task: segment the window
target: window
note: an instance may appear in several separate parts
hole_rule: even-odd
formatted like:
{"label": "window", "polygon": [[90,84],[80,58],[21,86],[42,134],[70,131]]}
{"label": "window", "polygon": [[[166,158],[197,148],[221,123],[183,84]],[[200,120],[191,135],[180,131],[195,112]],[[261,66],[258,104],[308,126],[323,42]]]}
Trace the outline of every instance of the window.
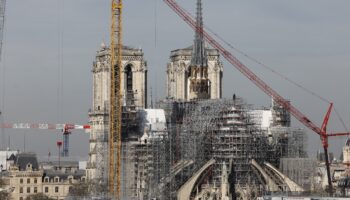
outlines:
{"label": "window", "polygon": [[49,182],[49,177],[45,177],[44,182]]}
{"label": "window", "polygon": [[27,187],[27,193],[30,193],[31,189],[30,187]]}
{"label": "window", "polygon": [[74,179],[70,178],[69,179],[69,183],[72,183],[72,180]]}
{"label": "window", "polygon": [[37,178],[35,178],[34,181],[35,185],[37,182]]}
{"label": "window", "polygon": [[23,184],[23,179],[20,179],[20,184]]}
{"label": "window", "polygon": [[23,200],[23,197],[20,197],[19,200]]}
{"label": "window", "polygon": [[20,191],[20,193],[23,193],[23,188],[21,186]]}
{"label": "window", "polygon": [[49,188],[47,187],[46,186],[44,190],[46,194],[47,193],[49,192]]}
{"label": "window", "polygon": [[27,179],[27,184],[30,184],[30,178]]}
{"label": "window", "polygon": [[37,193],[37,187],[34,187],[34,193]]}
{"label": "window", "polygon": [[58,193],[59,191],[59,187],[56,186],[55,189],[55,193]]}
{"label": "window", "polygon": [[59,178],[57,177],[53,180],[55,180],[55,182],[59,182]]}

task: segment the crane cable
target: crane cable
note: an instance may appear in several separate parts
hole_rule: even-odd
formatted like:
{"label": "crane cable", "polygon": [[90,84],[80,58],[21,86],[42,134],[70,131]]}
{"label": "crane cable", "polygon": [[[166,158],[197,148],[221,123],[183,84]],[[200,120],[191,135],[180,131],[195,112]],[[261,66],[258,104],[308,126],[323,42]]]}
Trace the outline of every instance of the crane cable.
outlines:
{"label": "crane cable", "polygon": [[[63,123],[62,120],[63,98],[63,67],[64,63],[63,52],[63,16],[64,0],[57,0],[57,49],[57,85],[57,106],[57,120],[59,123]],[[57,132],[56,136],[58,141],[59,139],[60,132]]]}
{"label": "crane cable", "polygon": [[[220,40],[230,48],[235,51],[252,61],[278,76],[283,79],[299,88],[305,92],[308,93],[313,96],[330,105],[331,101],[309,89],[294,81],[289,78],[281,73],[278,72],[272,68],[264,64],[260,61],[259,60],[254,58],[241,50],[234,46],[222,37],[217,33],[212,30],[211,28],[206,25],[204,25],[205,30],[206,29]],[[333,107],[337,117],[340,121],[344,129],[348,132],[349,132],[349,130],[340,114],[335,107]],[[184,11],[188,14],[193,18],[195,17],[190,13],[186,11]],[[350,139],[350,134],[349,137]]]}
{"label": "crane cable", "polygon": [[[2,84],[1,91],[1,98],[0,117],[0,123],[4,123],[4,116],[5,100],[6,86],[5,88],[6,80],[6,72],[5,57],[3,56],[4,48],[4,41],[3,43],[5,36],[5,16],[6,4],[6,0],[2,0],[1,3],[3,3],[1,6],[1,17],[0,21],[1,25],[0,30],[1,28],[0,37],[0,63],[2,66],[2,73],[1,80],[2,78],[1,86]],[[1,146],[4,151],[6,148],[6,133],[4,128],[2,128],[0,129],[1,133],[1,139],[2,141]],[[1,67],[0,70],[1,72]]]}
{"label": "crane cable", "polygon": [[[281,78],[294,85],[304,91],[326,103],[330,104],[332,102],[331,101],[309,89],[294,81],[289,78],[281,73],[277,72],[277,71],[258,60],[254,58],[246,53],[235,47],[211,29],[209,27],[205,26],[205,28],[223,42],[229,47],[239,53],[245,57],[261,66],[271,72],[275,74]],[[349,132],[349,130],[345,123],[343,119],[335,107],[334,106],[334,110],[338,119],[339,119],[344,129],[348,132]]]}
{"label": "crane cable", "polygon": [[[158,64],[158,6],[157,1],[159,0],[154,0],[154,8],[155,6],[154,13],[154,55],[155,63]],[[158,73],[157,71],[159,70],[155,70],[155,89],[154,94],[155,92],[155,97],[154,102],[157,102],[158,94]],[[151,90],[151,99],[152,105],[153,103],[153,99],[152,88]],[[151,104],[152,108],[153,108],[153,105],[152,106]]]}

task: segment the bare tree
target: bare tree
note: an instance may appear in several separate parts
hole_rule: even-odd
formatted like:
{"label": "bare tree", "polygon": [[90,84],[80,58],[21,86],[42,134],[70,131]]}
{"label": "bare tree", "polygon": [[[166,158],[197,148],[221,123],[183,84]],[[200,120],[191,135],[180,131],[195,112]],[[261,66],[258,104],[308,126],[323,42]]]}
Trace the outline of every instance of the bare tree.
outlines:
{"label": "bare tree", "polygon": [[74,198],[82,197],[86,197],[90,196],[89,193],[88,188],[89,190],[89,184],[87,183],[77,183],[79,184],[75,184],[70,188],[69,195],[71,197],[76,197]]}
{"label": "bare tree", "polygon": [[3,200],[10,200],[10,195],[8,191],[6,190],[4,190],[5,185],[5,181],[1,178],[0,179],[0,199]]}
{"label": "bare tree", "polygon": [[89,181],[87,182],[81,182],[72,186],[69,191],[70,191],[68,197],[65,199],[70,200],[85,200],[96,199],[111,200],[106,196],[107,192],[107,186],[102,184],[98,184],[97,182]]}
{"label": "bare tree", "polygon": [[56,200],[54,199],[49,197],[41,193],[36,194],[32,195],[31,195],[26,198],[26,200]]}

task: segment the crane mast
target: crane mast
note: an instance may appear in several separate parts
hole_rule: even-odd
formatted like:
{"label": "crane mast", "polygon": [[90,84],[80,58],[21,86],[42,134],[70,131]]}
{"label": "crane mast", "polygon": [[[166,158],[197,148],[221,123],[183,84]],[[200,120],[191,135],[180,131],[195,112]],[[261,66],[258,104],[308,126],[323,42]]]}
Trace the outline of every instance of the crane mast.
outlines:
{"label": "crane mast", "polygon": [[272,97],[278,104],[282,106],[287,110],[299,121],[307,127],[319,135],[321,139],[324,148],[328,180],[329,190],[332,194],[332,186],[330,172],[330,164],[328,156],[328,137],[335,136],[350,135],[350,133],[335,133],[327,134],[327,126],[330,115],[333,105],[333,103],[331,103],[322,125],[321,128],[315,124],[305,115],[280,95],[255,74],[246,66],[227,50],[210,35],[204,30],[197,27],[194,19],[181,7],[178,4],[175,0],[164,0],[165,3],[177,14],[193,29],[198,32],[201,32],[208,43],[218,50],[228,61],[252,82],[259,88],[268,95]]}
{"label": "crane mast", "polygon": [[120,197],[120,186],[121,182],[120,178],[121,160],[121,142],[122,100],[121,75],[122,71],[122,0],[111,0],[111,15],[110,56],[110,97],[109,130],[109,148],[108,157],[109,161],[108,172],[108,186],[110,195],[118,200]]}

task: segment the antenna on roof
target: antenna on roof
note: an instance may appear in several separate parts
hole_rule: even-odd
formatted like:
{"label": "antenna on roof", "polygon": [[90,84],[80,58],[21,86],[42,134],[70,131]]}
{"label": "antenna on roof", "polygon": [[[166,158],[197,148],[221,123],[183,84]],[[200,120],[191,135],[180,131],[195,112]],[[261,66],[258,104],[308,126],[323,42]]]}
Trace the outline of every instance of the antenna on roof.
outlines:
{"label": "antenna on roof", "polygon": [[11,136],[9,136],[8,139],[8,149],[11,150]]}
{"label": "antenna on roof", "polygon": [[62,141],[57,141],[58,153],[58,166],[59,164],[58,168],[60,169],[61,168],[60,165],[60,161],[61,151],[61,147],[63,143]]}
{"label": "antenna on roof", "polygon": [[50,160],[51,153],[49,148],[48,155],[48,162],[49,164]]}
{"label": "antenna on roof", "polygon": [[24,141],[23,139],[24,145],[23,143],[24,147],[23,145],[23,151],[25,154],[26,150],[26,133],[24,133]]}
{"label": "antenna on roof", "polygon": [[153,99],[152,88],[151,86],[150,91],[151,104],[151,108],[153,108]]}

